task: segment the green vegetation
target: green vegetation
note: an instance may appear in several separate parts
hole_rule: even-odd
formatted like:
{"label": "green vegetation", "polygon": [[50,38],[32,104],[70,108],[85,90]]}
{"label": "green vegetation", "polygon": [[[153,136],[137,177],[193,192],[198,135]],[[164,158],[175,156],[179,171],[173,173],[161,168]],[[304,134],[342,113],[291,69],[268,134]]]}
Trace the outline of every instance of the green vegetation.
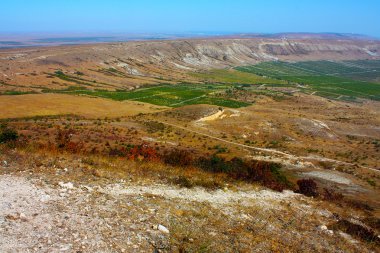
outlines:
{"label": "green vegetation", "polygon": [[247,73],[253,73],[257,75],[264,76],[285,81],[294,87],[306,93],[312,93],[316,95],[333,99],[349,100],[350,102],[356,98],[362,98],[376,100],[380,100],[380,83],[364,81],[368,78],[368,72],[372,75],[372,81],[376,81],[380,76],[380,61],[352,61],[342,62],[316,61],[314,62],[300,62],[296,63],[278,62],[267,62],[258,64],[253,66],[239,67],[236,70]]}
{"label": "green vegetation", "polygon": [[222,91],[232,86],[231,85],[203,84],[181,84],[177,85],[166,85],[156,86],[148,88],[144,88],[133,91],[107,91],[99,90],[95,91],[83,90],[73,90],[66,93],[83,94],[111,99],[119,101],[130,100],[143,102],[162,106],[177,107],[194,104],[208,104],[226,107],[235,108],[249,106],[250,104],[245,102],[234,100],[217,97],[214,96],[213,93]]}
{"label": "green vegetation", "polygon": [[50,75],[56,77],[62,80],[75,83],[81,85],[90,86],[94,86],[90,83],[89,83],[90,81],[80,78],[66,74],[59,70],[55,72],[54,75]]}
{"label": "green vegetation", "polygon": [[31,92],[15,91],[6,91],[2,93],[0,93],[0,95],[19,95],[32,94],[36,94],[36,92]]}
{"label": "green vegetation", "polygon": [[110,67],[112,68],[107,68],[106,70],[106,68],[95,70],[93,70],[93,71],[104,74],[109,76],[124,77],[129,77],[126,74],[120,71],[115,68]]}
{"label": "green vegetation", "polygon": [[53,74],[48,74],[49,77],[56,77],[62,80],[69,82],[74,83],[80,86],[94,87],[98,85],[103,85],[116,88],[117,86],[105,83],[94,81],[96,80],[90,80],[83,78],[84,74],[81,72],[76,71],[76,75],[78,75],[79,76],[70,75],[65,73],[60,70],[58,70]]}
{"label": "green vegetation", "polygon": [[233,69],[223,69],[219,70],[211,70],[206,72],[190,73],[191,76],[201,79],[207,82],[227,83],[250,84],[286,84],[287,82],[270,78],[268,78],[251,73],[237,71]]}

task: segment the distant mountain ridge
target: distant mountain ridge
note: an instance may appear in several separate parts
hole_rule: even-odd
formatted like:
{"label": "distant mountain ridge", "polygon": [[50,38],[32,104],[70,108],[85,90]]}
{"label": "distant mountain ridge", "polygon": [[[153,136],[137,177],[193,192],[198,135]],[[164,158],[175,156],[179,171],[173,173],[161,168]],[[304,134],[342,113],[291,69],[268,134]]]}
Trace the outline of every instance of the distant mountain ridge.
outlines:
{"label": "distant mountain ridge", "polygon": [[107,34],[80,34],[52,35],[48,34],[42,35],[10,35],[0,34],[0,49],[14,48],[33,47],[56,46],[85,44],[106,43],[120,42],[139,41],[166,40],[189,39],[218,39],[229,38],[242,39],[253,38],[270,39],[307,39],[330,40],[380,40],[377,38],[360,34],[338,33],[309,33],[305,32],[306,33],[235,33],[206,33],[160,34]]}
{"label": "distant mountain ridge", "polygon": [[292,39],[326,39],[335,40],[339,39],[348,40],[379,40],[379,38],[362,34],[340,33],[310,33],[304,32],[306,33],[285,33],[263,34],[238,34],[237,37],[246,38],[268,38],[279,39],[283,38]]}

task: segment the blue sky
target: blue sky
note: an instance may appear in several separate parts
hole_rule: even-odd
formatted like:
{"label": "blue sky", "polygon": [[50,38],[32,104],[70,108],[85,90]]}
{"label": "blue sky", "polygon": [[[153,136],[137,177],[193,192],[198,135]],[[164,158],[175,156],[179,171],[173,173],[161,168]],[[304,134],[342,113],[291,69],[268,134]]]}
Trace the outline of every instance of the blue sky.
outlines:
{"label": "blue sky", "polygon": [[380,0],[374,0],[217,0],[78,0],[0,0],[0,32],[114,32],[169,33],[194,32],[241,32],[264,33],[291,32],[336,32],[365,34],[380,37]]}

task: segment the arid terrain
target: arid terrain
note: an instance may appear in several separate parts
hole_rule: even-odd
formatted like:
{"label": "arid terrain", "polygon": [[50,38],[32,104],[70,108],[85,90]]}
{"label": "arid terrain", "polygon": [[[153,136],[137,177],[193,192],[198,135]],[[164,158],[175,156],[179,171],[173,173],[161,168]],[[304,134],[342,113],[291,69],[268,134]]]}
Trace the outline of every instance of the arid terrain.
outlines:
{"label": "arid terrain", "polygon": [[0,51],[0,252],[380,252],[380,41],[361,38],[315,37],[285,34],[280,37],[190,39],[186,40],[152,41],[6,49]]}
{"label": "arid terrain", "polygon": [[[190,74],[192,72],[241,66],[250,65],[264,61],[283,60],[291,61],[379,59],[380,43],[376,41],[292,39],[258,39],[251,39],[178,40],[172,41],[149,41],[64,47],[30,48],[2,50],[0,54],[0,80],[3,84],[0,90],[33,91],[40,91],[44,89],[64,89],[74,84],[84,85],[91,89],[131,89],[148,84],[188,82],[197,82],[202,81]],[[64,78],[55,75],[57,69],[72,77]]]}

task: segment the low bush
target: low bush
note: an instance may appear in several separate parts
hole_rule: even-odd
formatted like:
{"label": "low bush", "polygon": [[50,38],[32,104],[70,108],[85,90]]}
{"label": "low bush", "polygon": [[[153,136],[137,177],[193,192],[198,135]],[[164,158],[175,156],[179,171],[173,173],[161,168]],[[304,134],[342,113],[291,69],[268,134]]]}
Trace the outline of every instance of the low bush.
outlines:
{"label": "low bush", "polygon": [[182,150],[174,149],[169,151],[168,151],[163,154],[163,158],[162,160],[167,164],[174,166],[180,166],[185,167],[183,166],[188,166],[192,165],[194,161],[193,162],[192,154],[187,150]]}
{"label": "low bush", "polygon": [[318,190],[317,183],[312,179],[302,179],[297,181],[297,184],[299,188],[298,192],[306,196],[311,197],[316,197],[320,194],[318,194]]}
{"label": "low bush", "polygon": [[15,141],[19,138],[17,131],[8,127],[9,126],[5,124],[1,124],[0,127],[0,143],[5,143]]}
{"label": "low bush", "polygon": [[155,149],[146,144],[141,144],[143,145],[136,146],[129,150],[127,154],[127,158],[130,160],[138,160],[143,161],[141,160],[150,161],[156,161],[156,162],[160,161],[160,159],[159,155]]}
{"label": "low bush", "polygon": [[79,142],[75,142],[71,140],[75,132],[74,130],[70,129],[65,130],[59,129],[55,139],[56,145],[56,146],[59,150],[63,150],[72,153],[79,153],[83,151],[84,146],[83,142],[77,141]]}
{"label": "low bush", "polygon": [[342,219],[332,226],[332,229],[337,230],[339,230],[351,235],[356,238],[365,240],[366,241],[380,245],[380,239],[377,235],[374,230],[368,227],[367,227],[355,222],[354,224],[353,222],[343,219]]}
{"label": "low bush", "polygon": [[224,186],[221,183],[216,180],[212,178],[198,178],[182,176],[180,176],[170,180],[170,181],[175,184],[180,186],[181,187],[190,188],[197,187],[201,187],[212,190],[220,189]]}
{"label": "low bush", "polygon": [[344,196],[340,193],[338,193],[331,189],[324,188],[324,191],[322,195],[323,200],[329,201],[334,203],[343,200]]}
{"label": "low bush", "polygon": [[267,187],[273,190],[280,191],[291,187],[291,185],[284,175],[280,171],[280,165],[268,162],[258,161],[251,161],[247,162],[239,158],[233,158],[232,160],[228,161],[220,157],[214,155],[213,157],[207,158],[204,157],[199,159],[197,164],[201,169],[212,172],[219,173],[225,173],[229,175],[234,179],[246,181],[251,182],[258,182]]}

